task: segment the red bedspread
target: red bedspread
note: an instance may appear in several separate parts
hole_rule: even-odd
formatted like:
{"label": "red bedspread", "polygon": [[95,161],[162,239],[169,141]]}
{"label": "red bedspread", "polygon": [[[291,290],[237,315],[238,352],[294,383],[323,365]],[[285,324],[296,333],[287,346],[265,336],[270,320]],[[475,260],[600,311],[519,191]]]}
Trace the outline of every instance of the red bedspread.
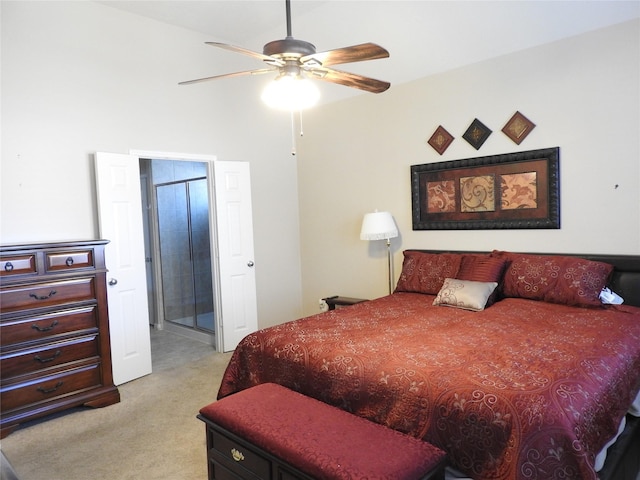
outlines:
{"label": "red bedspread", "polygon": [[476,479],[595,479],[594,457],[613,434],[640,387],[640,308],[620,306],[603,309],[579,308],[521,299],[505,299],[478,313],[453,308],[432,306],[433,296],[408,293],[396,293],[386,297],[265,329],[248,336],[236,348],[219,389],[219,398],[260,383],[275,382],[384,425],[426,440],[446,451],[453,466]]}

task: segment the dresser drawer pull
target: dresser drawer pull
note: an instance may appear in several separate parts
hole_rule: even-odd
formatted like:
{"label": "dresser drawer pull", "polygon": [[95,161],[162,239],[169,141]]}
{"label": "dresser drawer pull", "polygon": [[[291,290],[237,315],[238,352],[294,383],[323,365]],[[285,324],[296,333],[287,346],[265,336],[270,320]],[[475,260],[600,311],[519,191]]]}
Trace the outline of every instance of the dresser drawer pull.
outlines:
{"label": "dresser drawer pull", "polygon": [[58,326],[58,321],[56,320],[55,319],[49,327],[41,327],[36,324],[34,324],[30,327],[40,332],[46,332],[52,330],[57,324]]}
{"label": "dresser drawer pull", "polygon": [[63,381],[59,381],[53,388],[47,389],[40,387],[37,388],[38,391],[44,394],[47,394],[52,393],[59,389],[63,384]]}
{"label": "dresser drawer pull", "polygon": [[50,298],[58,292],[55,290],[51,290],[49,294],[45,296],[39,296],[35,294],[30,294],[29,296],[34,298],[38,300],[46,300]]}
{"label": "dresser drawer pull", "polygon": [[61,355],[61,350],[57,350],[54,354],[53,356],[47,358],[43,358],[38,355],[37,354],[34,358],[35,360],[41,363],[46,363],[50,362],[54,360],[59,356]]}
{"label": "dresser drawer pull", "polygon": [[4,267],[5,271],[10,272],[15,268],[11,262],[6,262]]}
{"label": "dresser drawer pull", "polygon": [[70,267],[74,264],[74,261],[72,257],[68,257],[65,261],[66,265]]}
{"label": "dresser drawer pull", "polygon": [[237,462],[243,461],[245,457],[244,456],[241,452],[234,448],[232,448],[231,451],[232,458]]}

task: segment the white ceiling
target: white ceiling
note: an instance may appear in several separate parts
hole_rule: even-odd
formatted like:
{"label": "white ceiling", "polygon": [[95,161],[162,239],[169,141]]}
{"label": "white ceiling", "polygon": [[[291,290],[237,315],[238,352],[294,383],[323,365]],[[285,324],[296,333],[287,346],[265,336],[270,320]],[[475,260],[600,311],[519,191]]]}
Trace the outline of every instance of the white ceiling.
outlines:
{"label": "white ceiling", "polygon": [[[340,69],[389,81],[394,85],[509,53],[539,45],[640,17],[640,2],[636,0],[623,1],[545,0],[460,1],[402,0],[327,0],[323,1],[291,0],[292,34],[295,38],[311,42],[321,51],[367,42],[374,42],[389,50],[391,58],[340,66]],[[261,52],[264,43],[286,37],[285,0],[168,0],[109,0],[98,3],[206,34],[211,41],[219,41]],[[222,56],[239,54],[211,48],[212,62],[210,76],[229,72],[215,69],[215,59]],[[332,90],[333,99],[343,98],[360,92],[343,86]],[[249,58],[252,67],[261,68],[259,61]],[[185,79],[189,79],[189,72],[185,72]]]}

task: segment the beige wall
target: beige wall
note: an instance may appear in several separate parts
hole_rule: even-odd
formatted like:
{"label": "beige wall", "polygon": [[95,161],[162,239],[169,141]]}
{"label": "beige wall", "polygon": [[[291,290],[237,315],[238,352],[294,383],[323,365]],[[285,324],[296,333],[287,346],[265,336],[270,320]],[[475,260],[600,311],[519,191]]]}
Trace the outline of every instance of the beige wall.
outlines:
{"label": "beige wall", "polygon": [[[402,234],[393,244],[397,276],[404,248],[510,249],[514,250],[619,253],[640,254],[639,80],[638,21],[481,63],[404,85],[395,85],[383,95],[365,95],[305,113],[305,135],[298,145],[298,158],[290,156],[289,116],[268,110],[257,101],[261,78],[239,78],[214,84],[176,87],[178,81],[247,67],[232,55],[215,57],[203,42],[213,39],[90,2],[18,2],[4,0],[0,3],[2,27],[2,145],[0,197],[0,243],[96,238],[98,233],[92,153],[96,151],[123,152],[135,150],[217,155],[220,160],[242,160],[251,162],[259,320],[261,328],[317,311],[318,298],[334,294],[373,298],[387,292],[384,242],[368,243],[357,239],[363,214],[376,208],[392,211]],[[540,148],[561,146],[562,229],[534,231],[412,232],[409,165]],[[499,131],[516,109],[538,125],[521,146],[516,146]],[[478,153],[459,137],[476,116],[495,131]],[[424,143],[440,123],[458,137],[442,157]]]}
{"label": "beige wall", "polygon": [[213,39],[91,2],[22,2],[2,1],[2,131],[0,243],[15,243],[97,238],[98,230],[92,153],[98,151],[125,153],[134,150],[216,155],[218,159],[249,161],[251,165],[259,323],[264,326],[299,317],[301,292],[296,160],[290,154],[290,117],[262,107],[258,99],[261,79],[242,78],[227,82],[179,87],[177,82],[231,70],[239,65],[220,65],[220,59],[236,61],[235,55],[217,56],[204,42]]}
{"label": "beige wall", "polygon": [[[316,313],[320,297],[337,294],[371,299],[387,293],[387,265],[384,241],[368,243],[358,239],[363,214],[375,209],[391,211],[402,235],[392,241],[396,278],[401,268],[403,249],[416,248],[476,250],[506,249],[517,251],[640,254],[640,22],[634,21],[487,61],[403,85],[393,86],[385,94],[361,96],[307,114],[304,140],[300,148],[299,169],[300,213],[303,283],[303,306],[305,313]],[[553,147],[560,146],[561,230],[540,230],[411,231],[410,165]],[[520,146],[515,144],[499,130],[517,109],[538,125]],[[460,137],[476,116],[494,132],[478,152]],[[443,125],[456,139],[441,157],[426,142],[438,125]],[[428,61],[429,48],[425,48],[424,61]]]}

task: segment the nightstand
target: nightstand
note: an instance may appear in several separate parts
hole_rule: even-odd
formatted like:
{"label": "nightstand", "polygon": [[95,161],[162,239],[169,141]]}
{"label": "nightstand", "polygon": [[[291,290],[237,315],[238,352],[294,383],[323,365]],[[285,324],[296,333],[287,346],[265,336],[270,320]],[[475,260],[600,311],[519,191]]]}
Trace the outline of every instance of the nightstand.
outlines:
{"label": "nightstand", "polygon": [[327,303],[329,310],[334,310],[338,307],[348,306],[367,301],[367,299],[355,298],[339,296],[333,296],[322,299]]}

